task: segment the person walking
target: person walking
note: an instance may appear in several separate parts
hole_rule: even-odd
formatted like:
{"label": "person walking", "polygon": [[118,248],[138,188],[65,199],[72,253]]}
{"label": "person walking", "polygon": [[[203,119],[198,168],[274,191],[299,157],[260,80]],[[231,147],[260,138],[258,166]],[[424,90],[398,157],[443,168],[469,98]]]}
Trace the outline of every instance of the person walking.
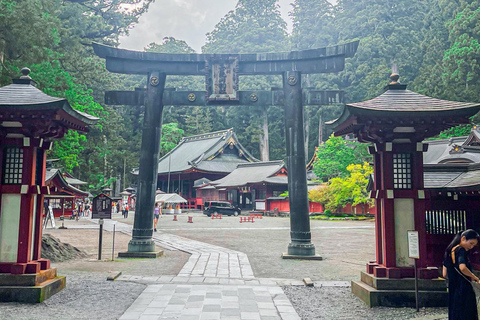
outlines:
{"label": "person walking", "polygon": [[443,276],[448,279],[448,304],[449,320],[478,320],[478,316],[475,293],[471,281],[479,283],[479,278],[472,273],[472,268],[468,256],[469,251],[477,245],[479,240],[479,234],[474,230],[470,229],[463,232],[458,233],[446,249],[444,257],[443,268]]}
{"label": "person walking", "polygon": [[155,204],[154,211],[154,230],[156,233],[157,229],[158,220],[161,214],[161,209],[158,202]]}

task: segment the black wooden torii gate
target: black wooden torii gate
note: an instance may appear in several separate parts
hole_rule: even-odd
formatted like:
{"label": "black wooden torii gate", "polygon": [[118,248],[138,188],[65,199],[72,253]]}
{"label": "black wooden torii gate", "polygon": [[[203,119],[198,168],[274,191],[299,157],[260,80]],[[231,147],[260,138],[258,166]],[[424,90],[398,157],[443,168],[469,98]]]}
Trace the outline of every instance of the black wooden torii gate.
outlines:
{"label": "black wooden torii gate", "polygon": [[[163,108],[164,105],[186,106],[225,105],[267,106],[271,105],[284,106],[285,111],[286,140],[288,175],[288,184],[290,208],[291,240],[284,258],[321,258],[315,255],[315,247],[311,241],[308,201],[308,194],[305,164],[304,129],[304,114],[303,105],[321,105],[339,101],[343,94],[338,91],[301,90],[301,74],[329,73],[338,72],[344,69],[345,59],[354,55],[358,47],[358,40],[347,44],[324,48],[300,51],[277,53],[247,54],[168,54],[125,50],[94,43],[93,48],[98,56],[106,59],[106,66],[109,71],[126,74],[148,74],[147,88],[131,92],[117,91],[106,92],[106,104],[133,105],[145,105],[145,113],[142,134],[136,209],[132,238],[128,246],[128,251],[122,256],[154,256],[155,245],[152,239],[153,231],[153,210],[157,177]],[[238,91],[239,75],[272,75],[283,75],[283,90],[261,91]],[[206,91],[185,91],[165,90],[166,75],[185,75],[206,76]]]}

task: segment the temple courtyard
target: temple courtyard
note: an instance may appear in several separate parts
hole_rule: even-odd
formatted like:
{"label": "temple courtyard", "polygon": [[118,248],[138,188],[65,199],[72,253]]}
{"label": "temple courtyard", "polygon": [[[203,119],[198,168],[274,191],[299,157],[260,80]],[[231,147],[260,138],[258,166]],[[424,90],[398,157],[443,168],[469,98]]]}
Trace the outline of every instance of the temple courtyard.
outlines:
{"label": "temple courtyard", "polygon": [[[290,238],[289,218],[275,217],[263,217],[252,222],[240,223],[240,217],[209,218],[198,211],[180,215],[175,222],[172,215],[164,215],[159,221],[158,232],[153,233],[155,242],[165,255],[157,259],[112,259],[113,229],[115,223],[115,258],[118,252],[126,251],[133,223],[133,211],[126,220],[119,214],[105,221],[104,230],[102,260],[98,261],[98,221],[83,218],[79,221],[65,220],[66,229],[47,228],[45,232],[86,252],[88,257],[53,264],[61,275],[67,275],[67,288],[39,305],[13,303],[0,303],[0,319],[166,319],[365,319],[446,319],[446,309],[440,308],[421,309],[419,313],[409,308],[369,308],[350,292],[350,280],[357,280],[366,263],[375,258],[374,221],[323,221],[311,220],[312,241],[316,247],[317,254],[323,257],[323,261],[284,260],[279,257],[287,248]],[[111,271],[121,271],[122,275],[114,281],[106,281]],[[315,283],[314,287],[305,287],[302,279],[309,278]],[[188,216],[192,217],[193,223],[188,223]]]}

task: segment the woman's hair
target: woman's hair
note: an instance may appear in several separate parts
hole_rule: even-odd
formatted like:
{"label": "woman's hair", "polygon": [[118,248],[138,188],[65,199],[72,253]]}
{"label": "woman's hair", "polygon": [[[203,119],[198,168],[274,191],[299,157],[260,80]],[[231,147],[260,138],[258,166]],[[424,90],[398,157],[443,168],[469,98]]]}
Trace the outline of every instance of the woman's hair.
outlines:
{"label": "woman's hair", "polygon": [[474,230],[472,229],[468,229],[455,235],[454,239],[452,241],[447,247],[445,251],[445,254],[444,259],[447,259],[451,254],[452,249],[459,244],[460,244],[461,238],[465,236],[466,240],[470,240],[475,239],[479,240],[480,238],[479,234]]}

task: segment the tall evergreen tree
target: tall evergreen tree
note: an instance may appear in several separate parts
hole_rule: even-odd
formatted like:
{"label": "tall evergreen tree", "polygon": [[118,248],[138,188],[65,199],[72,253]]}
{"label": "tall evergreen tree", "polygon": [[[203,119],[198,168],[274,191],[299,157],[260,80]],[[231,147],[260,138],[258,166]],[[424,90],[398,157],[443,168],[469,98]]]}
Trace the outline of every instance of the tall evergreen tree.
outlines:
{"label": "tall evergreen tree", "polygon": [[[207,34],[207,41],[202,51],[206,53],[248,53],[288,51],[286,24],[280,14],[278,0],[239,0],[234,10],[230,11],[215,27],[213,31]],[[283,133],[270,124],[266,125],[265,121],[278,116],[272,112],[277,112],[277,108],[235,107],[226,108],[226,121],[228,126],[234,128],[242,143],[256,158],[263,154],[262,159],[278,159],[284,157],[285,152],[277,153],[267,156],[272,149],[278,150],[278,146],[269,141],[271,136]],[[240,89],[258,89],[269,90],[273,86],[281,86],[280,77],[245,76],[240,78]],[[271,150],[264,150],[267,146]]]}

